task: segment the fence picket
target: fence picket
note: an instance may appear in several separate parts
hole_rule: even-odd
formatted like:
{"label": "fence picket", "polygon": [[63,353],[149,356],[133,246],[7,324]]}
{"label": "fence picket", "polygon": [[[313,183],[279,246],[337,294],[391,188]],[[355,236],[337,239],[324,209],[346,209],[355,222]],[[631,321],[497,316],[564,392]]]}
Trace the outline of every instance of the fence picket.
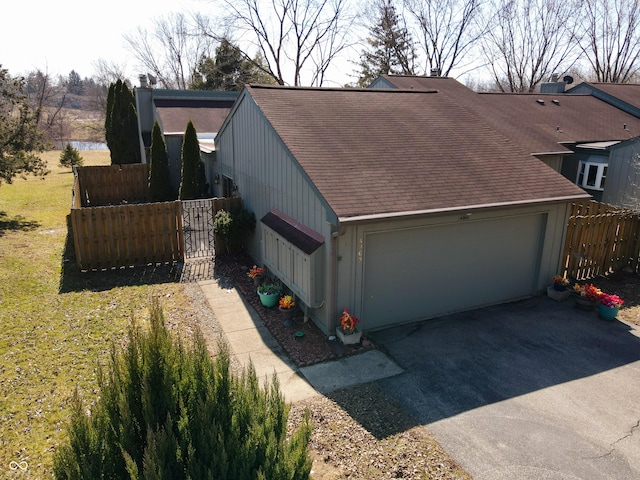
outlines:
{"label": "fence picket", "polygon": [[[161,263],[169,263],[183,260],[183,244],[176,240],[180,238],[180,201],[171,202],[72,209],[70,215],[77,261],[81,269],[88,270]],[[149,217],[156,221],[148,221]]]}
{"label": "fence picket", "polygon": [[577,280],[584,280],[616,271],[623,268],[628,267],[638,272],[640,264],[639,252],[640,246],[639,240],[640,234],[640,213],[634,211],[592,201],[572,203],[568,224],[563,259],[566,275]]}

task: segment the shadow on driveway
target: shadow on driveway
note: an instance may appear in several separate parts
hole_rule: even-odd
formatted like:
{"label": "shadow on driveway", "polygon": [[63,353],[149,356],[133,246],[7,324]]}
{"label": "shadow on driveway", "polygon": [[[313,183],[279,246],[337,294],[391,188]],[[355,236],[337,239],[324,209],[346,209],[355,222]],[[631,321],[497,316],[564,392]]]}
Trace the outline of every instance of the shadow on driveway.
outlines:
{"label": "shadow on driveway", "polygon": [[640,331],[618,321],[608,322],[599,319],[596,311],[586,312],[576,309],[572,301],[556,302],[546,297],[539,298],[467,312],[369,334],[407,373],[377,383],[420,423],[427,425],[444,447],[476,478],[640,478],[640,409],[638,402],[640,389]]}
{"label": "shadow on driveway", "polygon": [[389,329],[369,334],[375,342],[416,378],[416,387],[425,392],[424,407],[418,413],[420,422],[430,423],[462,412],[552,386],[589,376],[640,360],[640,339],[631,333],[628,325],[618,321],[608,322],[600,320],[596,312],[586,312],[576,309],[570,301],[559,303],[542,298],[466,312],[406,326]]}

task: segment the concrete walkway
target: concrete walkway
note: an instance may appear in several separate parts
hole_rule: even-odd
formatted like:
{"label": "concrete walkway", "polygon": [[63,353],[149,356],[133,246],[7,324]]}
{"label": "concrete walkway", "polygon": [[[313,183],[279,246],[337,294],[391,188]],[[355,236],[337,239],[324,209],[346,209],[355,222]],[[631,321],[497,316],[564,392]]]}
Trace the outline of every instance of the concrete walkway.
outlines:
{"label": "concrete walkway", "polygon": [[215,280],[198,281],[198,283],[227,339],[231,352],[243,367],[247,367],[251,361],[261,382],[276,374],[280,383],[280,388],[287,402],[295,402],[343,388],[373,381],[403,373],[402,369],[385,354],[377,350],[371,350],[352,356],[324,363],[298,368],[289,360],[286,354],[266,327],[253,307],[246,303],[235,289],[224,288]]}

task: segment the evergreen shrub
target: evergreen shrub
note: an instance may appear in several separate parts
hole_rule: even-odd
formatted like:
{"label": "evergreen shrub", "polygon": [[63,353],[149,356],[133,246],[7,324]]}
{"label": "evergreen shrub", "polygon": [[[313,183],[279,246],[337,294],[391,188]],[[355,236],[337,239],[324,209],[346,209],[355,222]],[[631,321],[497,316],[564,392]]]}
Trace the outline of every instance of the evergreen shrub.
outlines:
{"label": "evergreen shrub", "polygon": [[100,397],[91,407],[85,405],[76,392],[68,432],[68,441],[57,449],[54,458],[55,479],[234,479],[279,479],[300,480],[309,478],[311,467],[308,446],[311,430],[308,411],[300,428],[287,436],[288,408],[280,392],[276,376],[267,387],[261,388],[252,365],[239,376],[231,374],[229,352],[222,344],[213,360],[201,334],[197,331],[191,348],[172,338],[164,325],[164,317],[158,301],[154,298],[151,308],[149,331],[144,331],[138,324],[130,327],[126,349],[119,351],[113,346],[108,368],[99,372]]}

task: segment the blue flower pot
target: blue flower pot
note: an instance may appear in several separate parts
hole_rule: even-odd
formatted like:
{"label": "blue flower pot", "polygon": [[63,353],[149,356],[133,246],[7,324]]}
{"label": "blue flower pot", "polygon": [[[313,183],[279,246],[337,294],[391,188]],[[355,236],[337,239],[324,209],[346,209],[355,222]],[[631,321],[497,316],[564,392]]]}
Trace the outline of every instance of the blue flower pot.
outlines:
{"label": "blue flower pot", "polygon": [[262,305],[268,308],[274,307],[278,302],[279,298],[279,293],[269,294],[262,294],[264,293],[257,292],[260,298]]}
{"label": "blue flower pot", "polygon": [[619,311],[620,307],[609,307],[603,304],[599,304],[598,311],[600,318],[606,321],[613,321],[616,317]]}

